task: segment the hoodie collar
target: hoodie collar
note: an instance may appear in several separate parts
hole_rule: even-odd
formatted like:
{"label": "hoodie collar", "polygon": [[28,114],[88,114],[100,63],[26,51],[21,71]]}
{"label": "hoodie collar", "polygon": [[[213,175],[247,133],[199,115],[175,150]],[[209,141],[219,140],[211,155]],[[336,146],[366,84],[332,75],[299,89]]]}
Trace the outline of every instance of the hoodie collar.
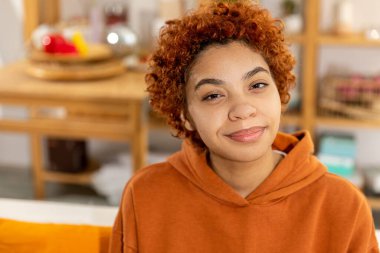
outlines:
{"label": "hoodie collar", "polygon": [[238,194],[235,190],[222,180],[210,167],[207,162],[206,151],[200,152],[192,146],[189,140],[185,140],[182,145],[182,150],[168,158],[168,161],[182,174],[199,187],[207,194],[216,199],[228,205],[229,204],[241,206],[248,206],[249,202]]}
{"label": "hoodie collar", "polygon": [[278,133],[272,147],[288,154],[277,166],[258,188],[245,198],[241,196],[231,187],[220,178],[207,164],[206,152],[198,152],[187,139],[183,143],[182,150],[174,154],[168,158],[170,164],[183,175],[198,187],[213,198],[228,205],[244,207],[253,204],[257,205],[264,204],[268,204],[279,200],[307,186],[318,179],[327,172],[325,167],[319,163],[313,155],[314,148],[309,132],[298,132],[293,135]]}
{"label": "hoodie collar", "polygon": [[252,203],[263,204],[281,199],[311,184],[325,174],[327,170],[317,159],[313,154],[314,152],[314,146],[310,135],[306,130],[292,135],[281,133],[278,134],[272,146],[273,149],[278,149],[288,154],[277,166],[261,185],[246,198],[252,202]]}

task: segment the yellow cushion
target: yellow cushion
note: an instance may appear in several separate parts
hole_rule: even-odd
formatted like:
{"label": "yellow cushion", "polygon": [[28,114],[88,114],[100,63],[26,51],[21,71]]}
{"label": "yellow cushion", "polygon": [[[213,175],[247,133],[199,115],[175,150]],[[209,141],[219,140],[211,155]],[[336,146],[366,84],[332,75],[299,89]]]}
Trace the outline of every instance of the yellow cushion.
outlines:
{"label": "yellow cushion", "polygon": [[108,249],[109,238],[111,234],[112,227],[107,227],[84,225],[77,225],[42,223],[26,222],[7,219],[0,219],[0,252],[5,253],[9,252],[14,253],[67,253],[106,253]]}

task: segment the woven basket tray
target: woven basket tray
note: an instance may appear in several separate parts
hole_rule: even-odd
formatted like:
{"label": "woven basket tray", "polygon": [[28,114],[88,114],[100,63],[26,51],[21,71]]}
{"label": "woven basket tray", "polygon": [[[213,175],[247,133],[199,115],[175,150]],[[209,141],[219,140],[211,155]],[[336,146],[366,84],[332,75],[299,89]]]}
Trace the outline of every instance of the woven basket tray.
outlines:
{"label": "woven basket tray", "polygon": [[104,61],[88,63],[76,64],[68,64],[45,62],[34,62],[30,61],[26,68],[26,72],[30,75],[34,77],[46,80],[78,81],[93,80],[106,78],[121,74],[125,71],[125,68],[121,61],[117,60],[107,60],[109,61]]}
{"label": "woven basket tray", "polygon": [[363,78],[359,79],[340,77],[329,77],[324,79],[320,87],[319,107],[322,113],[333,113],[346,116],[350,118],[375,120],[380,119],[380,82],[369,78]]}

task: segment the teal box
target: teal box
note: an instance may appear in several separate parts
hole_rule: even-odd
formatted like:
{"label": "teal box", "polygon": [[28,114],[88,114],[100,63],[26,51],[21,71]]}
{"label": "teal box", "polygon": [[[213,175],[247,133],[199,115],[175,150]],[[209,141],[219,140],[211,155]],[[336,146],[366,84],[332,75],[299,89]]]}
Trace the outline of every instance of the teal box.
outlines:
{"label": "teal box", "polygon": [[355,172],[355,160],[351,157],[336,156],[328,154],[319,154],[318,157],[321,162],[325,165],[327,166],[329,172],[345,177],[348,177],[352,176]]}
{"label": "teal box", "polygon": [[350,157],[354,158],[356,155],[356,143],[353,137],[351,136],[342,136],[326,135],[321,138],[320,145],[320,151],[319,153],[323,154],[327,154],[332,156],[345,157]]}

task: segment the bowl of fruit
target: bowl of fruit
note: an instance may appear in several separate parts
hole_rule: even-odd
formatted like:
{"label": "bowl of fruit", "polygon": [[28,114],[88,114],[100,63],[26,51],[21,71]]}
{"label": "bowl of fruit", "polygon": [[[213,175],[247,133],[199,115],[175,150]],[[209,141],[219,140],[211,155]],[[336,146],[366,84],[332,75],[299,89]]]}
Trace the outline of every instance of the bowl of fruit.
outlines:
{"label": "bowl of fruit", "polygon": [[32,42],[28,52],[28,65],[26,69],[27,73],[35,77],[50,80],[88,80],[109,77],[122,73],[125,69],[120,59],[117,59],[114,55],[111,48],[106,44],[100,44],[88,43],[80,31],[71,31],[69,34],[43,25],[36,29],[32,35]]}

